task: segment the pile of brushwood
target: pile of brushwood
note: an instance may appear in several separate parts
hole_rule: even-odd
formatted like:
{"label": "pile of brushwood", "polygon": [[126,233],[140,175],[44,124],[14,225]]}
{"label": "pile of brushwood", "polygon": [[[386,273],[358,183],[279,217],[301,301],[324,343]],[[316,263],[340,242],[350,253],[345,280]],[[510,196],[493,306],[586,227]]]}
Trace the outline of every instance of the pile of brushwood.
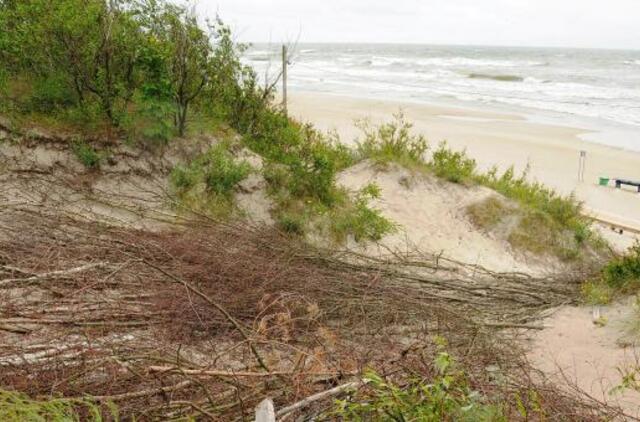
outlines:
{"label": "pile of brushwood", "polygon": [[[366,415],[377,385],[387,381],[396,386],[429,385],[442,370],[442,345],[464,375],[465,386],[479,406],[492,406],[501,420],[536,419],[591,420],[617,417],[622,413],[578,392],[553,386],[531,368],[514,339],[524,330],[540,328],[536,321],[543,311],[576,298],[579,276],[534,278],[519,274],[499,274],[432,256],[391,253],[388,258],[370,258],[347,251],[331,251],[314,248],[269,229],[224,223],[197,216],[173,230],[151,232],[102,224],[88,218],[46,212],[46,208],[12,206],[0,210],[0,415],[24,420],[35,415],[51,419],[56,411],[84,420],[117,418],[142,420],[194,418],[200,420],[252,420],[255,406],[266,397],[274,399],[279,420],[292,420],[299,416],[322,419]],[[451,377],[441,378],[445,400]],[[438,398],[417,394],[423,404]],[[452,410],[449,419],[472,406]],[[389,419],[373,411],[368,417]],[[356,410],[350,402],[361,402]]]}

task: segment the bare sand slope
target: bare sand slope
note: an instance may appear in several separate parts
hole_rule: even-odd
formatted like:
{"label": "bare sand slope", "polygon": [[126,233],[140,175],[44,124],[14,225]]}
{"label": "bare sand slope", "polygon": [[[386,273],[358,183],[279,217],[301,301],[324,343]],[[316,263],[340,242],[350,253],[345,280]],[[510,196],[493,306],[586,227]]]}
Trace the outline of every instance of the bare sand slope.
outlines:
{"label": "bare sand slope", "polygon": [[[370,183],[375,183],[381,190],[381,198],[371,204],[400,227],[397,233],[388,236],[381,242],[384,246],[401,251],[414,248],[422,252],[441,253],[445,256],[470,264],[477,264],[495,271],[512,272],[542,273],[551,270],[551,266],[526,261],[524,256],[514,254],[506,241],[493,238],[483,233],[473,226],[466,214],[467,206],[485,199],[496,193],[489,189],[481,187],[467,187],[440,180],[434,177],[422,175],[414,175],[399,166],[391,165],[383,171],[368,162],[363,162],[345,171],[340,175],[339,183],[353,191],[358,190]],[[369,245],[368,252],[373,253],[375,246]]]}
{"label": "bare sand slope", "polygon": [[[532,177],[566,194],[575,192],[588,208],[597,214],[627,225],[640,228],[640,196],[637,192],[596,186],[600,175],[623,177],[640,180],[640,153],[625,151],[582,141],[578,135],[589,131],[574,128],[546,125],[529,122],[519,115],[406,103],[354,98],[315,93],[311,94],[294,93],[289,107],[293,115],[311,122],[324,130],[337,130],[345,142],[351,142],[360,134],[353,124],[355,119],[369,118],[374,124],[389,120],[392,114],[402,109],[409,120],[415,123],[416,131],[425,134],[433,145],[445,140],[456,149],[466,148],[470,155],[476,158],[481,168],[488,168],[496,164],[503,169],[513,165],[518,171],[530,164]],[[587,150],[587,164],[584,182],[578,182],[579,150]]]}
{"label": "bare sand slope", "polygon": [[619,303],[608,307],[603,307],[599,314],[606,323],[603,327],[594,324],[593,308],[589,307],[567,307],[561,309],[545,321],[550,328],[540,332],[533,339],[529,356],[534,364],[561,384],[573,384],[594,397],[618,404],[629,414],[640,417],[640,393],[628,390],[622,393],[612,394],[611,390],[622,382],[622,377],[619,370],[633,366],[640,357],[637,347],[638,332],[630,332],[632,321],[637,320],[634,307],[629,303]]}

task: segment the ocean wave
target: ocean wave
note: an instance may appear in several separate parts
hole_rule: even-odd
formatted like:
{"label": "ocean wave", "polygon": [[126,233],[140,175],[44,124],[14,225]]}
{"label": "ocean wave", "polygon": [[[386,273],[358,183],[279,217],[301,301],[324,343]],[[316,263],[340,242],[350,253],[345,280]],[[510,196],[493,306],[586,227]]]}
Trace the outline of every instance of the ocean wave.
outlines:
{"label": "ocean wave", "polygon": [[493,75],[477,73],[472,73],[467,76],[471,79],[484,79],[497,81],[504,82],[524,82],[525,80],[523,77],[515,75]]}
{"label": "ocean wave", "polygon": [[640,66],[640,59],[636,60],[625,60],[622,64],[636,66]]}
{"label": "ocean wave", "polygon": [[484,68],[511,68],[522,67],[549,66],[548,62],[520,60],[479,59],[464,57],[442,57],[420,58],[411,58],[380,56],[375,56],[361,62],[363,65],[377,67],[398,66],[417,67],[461,67]]}

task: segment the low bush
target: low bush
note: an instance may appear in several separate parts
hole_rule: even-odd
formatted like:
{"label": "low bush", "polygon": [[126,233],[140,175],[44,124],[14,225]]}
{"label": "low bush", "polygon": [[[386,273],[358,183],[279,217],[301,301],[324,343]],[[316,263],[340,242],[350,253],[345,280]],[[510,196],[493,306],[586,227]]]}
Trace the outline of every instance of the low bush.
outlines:
{"label": "low bush", "polygon": [[385,165],[393,162],[408,168],[416,168],[423,167],[425,163],[425,155],[428,149],[428,141],[421,135],[415,135],[411,133],[413,125],[405,119],[404,114],[400,112],[394,116],[393,121],[373,127],[366,121],[359,122],[358,126],[363,133],[364,138],[358,141],[356,150],[357,156],[360,160],[369,159],[380,165]]}
{"label": "low bush", "polygon": [[583,296],[586,302],[593,304],[606,304],[612,301],[616,297],[625,294],[640,292],[640,243],[639,241],[624,254],[614,258],[603,266],[599,275],[585,282],[582,287]]}
{"label": "low bush", "polygon": [[245,161],[237,161],[229,151],[229,144],[223,142],[211,148],[188,164],[175,166],[170,176],[172,186],[182,204],[200,210],[207,211],[218,217],[228,216],[234,211],[234,193],[238,186],[252,171],[251,166]]}
{"label": "low bush", "polygon": [[211,149],[205,157],[203,164],[204,171],[203,172],[205,183],[209,191],[219,195],[230,197],[240,182],[242,182],[248,176],[251,171],[251,167],[246,161],[237,162],[224,146],[218,146]]}
{"label": "low bush", "polygon": [[364,394],[358,394],[355,398],[348,400],[338,400],[333,416],[343,420],[377,420],[400,421],[492,421],[496,422],[507,420],[500,406],[488,402],[487,398],[470,389],[466,374],[458,368],[454,359],[445,351],[441,350],[434,360],[433,365],[436,376],[431,380],[413,379],[408,385],[398,386],[373,372],[366,373],[364,378],[369,380]]}
{"label": "low bush", "polygon": [[640,287],[640,243],[636,243],[626,254],[611,261],[603,268],[602,275],[603,280],[610,288],[625,290],[638,290]]}
{"label": "low bush", "polygon": [[472,182],[476,171],[476,161],[468,157],[464,151],[454,151],[448,148],[446,143],[442,143],[438,149],[433,153],[431,161],[429,165],[435,175],[450,182],[457,183],[465,183]]}
{"label": "low bush", "polygon": [[388,234],[393,232],[396,228],[394,224],[383,216],[379,211],[370,207],[369,202],[373,199],[380,198],[380,190],[378,186],[374,184],[369,184],[359,191],[356,195],[354,199],[343,206],[338,208],[330,213],[331,224],[331,228],[334,238],[339,241],[343,241],[348,236],[353,236],[354,240],[358,242],[363,240],[378,241]]}

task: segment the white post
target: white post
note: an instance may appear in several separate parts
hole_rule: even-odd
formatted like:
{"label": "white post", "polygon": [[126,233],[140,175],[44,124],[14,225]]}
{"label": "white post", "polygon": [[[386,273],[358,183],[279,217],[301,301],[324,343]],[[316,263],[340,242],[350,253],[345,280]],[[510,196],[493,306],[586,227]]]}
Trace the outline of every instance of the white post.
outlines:
{"label": "white post", "polygon": [[584,177],[586,166],[586,157],[587,153],[585,150],[581,150],[580,153],[579,164],[578,175],[578,179],[580,182],[584,182]]}
{"label": "white post", "polygon": [[276,422],[275,410],[273,402],[271,399],[265,399],[256,407],[255,422]]}

